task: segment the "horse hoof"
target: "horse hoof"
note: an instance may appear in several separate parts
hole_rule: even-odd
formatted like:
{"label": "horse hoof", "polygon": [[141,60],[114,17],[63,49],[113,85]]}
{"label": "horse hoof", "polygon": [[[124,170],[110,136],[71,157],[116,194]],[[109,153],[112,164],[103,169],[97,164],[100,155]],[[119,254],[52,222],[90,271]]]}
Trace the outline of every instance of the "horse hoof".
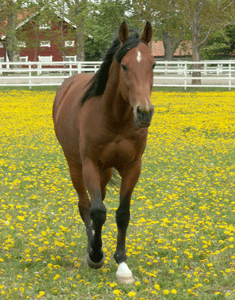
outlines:
{"label": "horse hoof", "polygon": [[89,267],[94,269],[98,269],[102,267],[104,265],[105,257],[104,255],[102,259],[100,262],[97,263],[93,262],[90,258],[88,254],[86,260]]}
{"label": "horse hoof", "polygon": [[135,280],[133,276],[131,275],[117,275],[117,279],[119,284],[131,284],[135,282]]}
{"label": "horse hoof", "polygon": [[118,269],[116,274],[118,282],[119,283],[131,284],[132,283],[135,281],[131,271],[128,267],[126,263],[124,262],[123,262],[118,265]]}

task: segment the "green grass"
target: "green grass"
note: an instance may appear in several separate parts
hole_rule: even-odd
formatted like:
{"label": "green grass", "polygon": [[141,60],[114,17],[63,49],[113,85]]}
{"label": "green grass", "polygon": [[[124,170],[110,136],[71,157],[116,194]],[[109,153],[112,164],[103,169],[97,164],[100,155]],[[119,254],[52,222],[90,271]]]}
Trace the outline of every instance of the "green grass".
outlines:
{"label": "green grass", "polygon": [[136,280],[134,285],[121,285],[117,283],[116,274],[117,267],[113,258],[116,246],[117,231],[115,221],[115,212],[118,206],[118,189],[110,187],[105,202],[108,214],[103,231],[103,248],[106,254],[105,266],[99,270],[89,269],[86,264],[86,238],[85,229],[78,212],[77,203],[77,196],[71,184],[67,165],[60,147],[54,135],[51,114],[54,91],[6,91],[0,92],[0,110],[3,125],[0,130],[0,299],[151,299],[189,300],[235,299],[234,275],[235,271],[235,202],[234,198],[235,178],[235,150],[234,145],[235,123],[234,117],[235,111],[234,92],[187,93],[165,92],[153,93],[152,100],[155,106],[154,120],[149,130],[148,146],[143,157],[142,173],[132,197],[131,216],[127,242],[128,264]]}
{"label": "green grass", "polygon": [[[158,91],[165,92],[186,92],[190,93],[199,92],[228,92],[229,90],[228,88],[220,87],[187,87],[186,91],[184,87],[153,87],[153,92],[160,92]],[[234,91],[235,89],[233,88],[232,87],[231,91]]]}
{"label": "green grass", "polygon": [[20,91],[53,91],[58,91],[56,90],[60,87],[58,86],[32,86],[31,89],[24,86],[17,86],[19,87],[13,86],[0,86],[0,91],[4,92],[8,91],[9,92],[17,90]]}

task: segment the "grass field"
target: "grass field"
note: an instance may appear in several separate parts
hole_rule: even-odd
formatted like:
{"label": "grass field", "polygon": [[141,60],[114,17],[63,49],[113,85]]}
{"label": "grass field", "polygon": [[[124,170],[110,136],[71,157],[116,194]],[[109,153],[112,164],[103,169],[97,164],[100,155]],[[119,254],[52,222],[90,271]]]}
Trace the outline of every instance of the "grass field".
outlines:
{"label": "grass field", "polygon": [[115,250],[117,231],[115,221],[115,211],[118,206],[118,190],[111,187],[105,202],[108,213],[103,232],[103,242],[106,259],[104,267],[99,270],[90,270],[86,264],[86,239],[84,226],[78,214],[77,197],[70,181],[68,170],[63,154],[54,134],[51,113],[54,91],[2,91],[0,93],[0,113],[1,117],[0,138],[0,299],[151,299],[175,299],[179,300],[198,299],[204,300],[219,299],[235,299],[235,155],[235,92],[198,92],[192,93],[170,92],[154,92],[151,97],[155,107],[155,114],[149,132],[148,146],[143,158],[142,174],[133,195],[130,223],[127,242],[128,264],[136,280],[134,285],[118,285],[116,279],[116,266],[113,256]]}

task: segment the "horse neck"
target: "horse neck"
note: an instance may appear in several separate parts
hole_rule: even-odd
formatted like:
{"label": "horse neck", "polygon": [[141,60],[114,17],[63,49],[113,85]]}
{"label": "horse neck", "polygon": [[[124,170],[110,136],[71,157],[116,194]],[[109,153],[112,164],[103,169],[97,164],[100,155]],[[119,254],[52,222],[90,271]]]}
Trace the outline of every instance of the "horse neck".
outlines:
{"label": "horse neck", "polygon": [[109,77],[106,86],[105,91],[102,97],[103,109],[103,113],[107,120],[112,123],[112,127],[115,122],[118,125],[126,121],[132,117],[133,119],[132,109],[129,103],[123,99],[120,89],[121,89],[120,82],[120,64],[119,64],[115,61],[113,61],[112,65],[111,65],[109,73]]}

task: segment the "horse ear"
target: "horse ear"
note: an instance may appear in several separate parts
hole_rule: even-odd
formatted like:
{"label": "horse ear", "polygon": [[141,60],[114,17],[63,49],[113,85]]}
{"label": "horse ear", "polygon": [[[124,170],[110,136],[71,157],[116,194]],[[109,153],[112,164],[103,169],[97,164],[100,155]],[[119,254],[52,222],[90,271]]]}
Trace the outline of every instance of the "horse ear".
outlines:
{"label": "horse ear", "polygon": [[125,22],[125,20],[121,25],[119,31],[119,36],[121,43],[124,43],[129,37],[129,31]]}
{"label": "horse ear", "polygon": [[142,35],[141,40],[146,44],[147,44],[151,41],[152,37],[152,28],[151,23],[147,21]]}

